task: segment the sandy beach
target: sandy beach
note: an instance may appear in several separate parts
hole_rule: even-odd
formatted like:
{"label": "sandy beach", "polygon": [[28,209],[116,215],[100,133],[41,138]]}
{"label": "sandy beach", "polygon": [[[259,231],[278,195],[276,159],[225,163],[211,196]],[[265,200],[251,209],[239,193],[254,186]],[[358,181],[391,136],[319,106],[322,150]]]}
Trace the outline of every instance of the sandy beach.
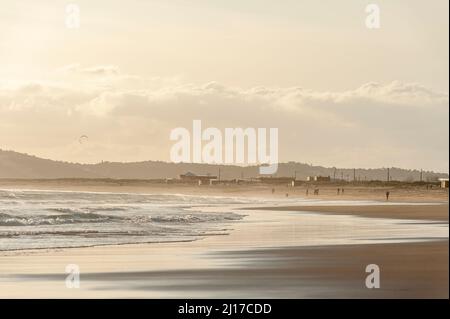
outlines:
{"label": "sandy beach", "polygon": [[[302,198],[332,200],[358,200],[362,201],[367,200],[384,202],[386,190],[390,192],[390,200],[394,202],[410,202],[425,203],[430,202],[447,203],[449,196],[448,189],[442,189],[435,185],[432,189],[425,186],[405,183],[380,184],[360,183],[326,184],[305,183],[297,188],[284,185],[270,185],[264,184],[242,185],[236,184],[211,186],[207,185],[198,186],[190,184],[166,184],[162,182],[153,182],[149,180],[92,179],[75,179],[0,179],[0,189],[22,189],[101,192],[167,194],[207,195],[216,196],[241,196],[275,198],[286,198],[286,194],[291,198]],[[313,195],[313,191],[317,187],[320,191],[318,195]],[[346,190],[338,195],[337,188]]]}
{"label": "sandy beach", "polygon": [[[241,298],[448,298],[448,204],[443,196],[432,195],[423,203],[411,202],[405,194],[402,202],[386,202],[362,201],[358,196],[351,201],[348,197],[339,201],[329,198],[318,199],[314,204],[295,205],[295,197],[288,200],[279,199],[276,205],[235,206],[231,210],[246,215],[243,219],[228,223],[226,234],[205,237],[199,240],[183,242],[115,245],[57,249],[40,249],[0,252],[0,298]],[[378,264],[381,272],[381,288],[368,290],[365,285],[366,274],[365,267],[369,264]],[[79,265],[81,283],[78,289],[65,288],[65,267],[69,264]],[[251,190],[259,196],[267,196],[265,190]],[[222,211],[224,207],[206,207],[211,211]],[[173,193],[184,189],[172,188]],[[133,191],[132,187],[119,190]],[[70,185],[64,190],[74,190]],[[231,192],[221,192],[228,196]],[[199,190],[194,188],[191,193]]]}

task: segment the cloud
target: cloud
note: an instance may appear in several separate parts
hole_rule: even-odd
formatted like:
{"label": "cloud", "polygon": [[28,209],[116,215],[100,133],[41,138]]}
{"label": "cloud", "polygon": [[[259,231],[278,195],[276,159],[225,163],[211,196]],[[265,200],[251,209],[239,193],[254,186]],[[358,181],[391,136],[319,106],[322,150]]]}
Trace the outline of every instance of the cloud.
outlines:
{"label": "cloud", "polygon": [[96,67],[85,68],[80,71],[85,74],[101,76],[110,75],[108,76],[115,75],[119,75],[120,73],[119,69],[117,67],[113,66],[98,66]]}
{"label": "cloud", "polygon": [[101,65],[97,66],[83,67],[77,63],[66,65],[56,70],[56,73],[67,75],[74,74],[80,74],[96,76],[113,76],[120,75],[121,72],[117,66],[109,65]]}
{"label": "cloud", "polygon": [[166,77],[160,77],[156,76],[150,77],[143,77],[138,75],[125,73],[121,72],[119,67],[112,65],[98,65],[84,66],[78,63],[73,63],[61,67],[55,70],[49,77],[49,82],[59,86],[65,86],[71,89],[75,87],[79,90],[92,91],[96,91],[100,92],[108,90],[126,91],[149,90],[158,89],[164,87],[172,87],[182,84],[180,76]]}
{"label": "cloud", "polygon": [[[258,87],[247,89],[226,86],[215,82],[207,83],[203,85],[183,84],[178,81],[157,81],[142,79],[139,86],[113,85],[114,81],[105,86],[93,85],[76,89],[71,85],[62,86],[35,83],[16,87],[0,88],[0,142],[9,148],[66,160],[77,161],[123,160],[127,161],[153,159],[168,160],[171,143],[169,139],[170,130],[177,127],[191,127],[193,119],[200,119],[205,127],[278,127],[280,139],[280,160],[295,160],[333,166],[361,167],[382,166],[418,167],[448,170],[448,94],[433,91],[418,84],[395,82],[385,84],[369,83],[352,90],[337,92],[321,92],[297,87],[279,88]],[[105,74],[121,76],[116,68],[95,67],[83,68],[72,67],[90,75]],[[73,141],[82,134],[90,135],[89,150],[85,150]],[[151,82],[151,86],[144,86],[146,81]]]}

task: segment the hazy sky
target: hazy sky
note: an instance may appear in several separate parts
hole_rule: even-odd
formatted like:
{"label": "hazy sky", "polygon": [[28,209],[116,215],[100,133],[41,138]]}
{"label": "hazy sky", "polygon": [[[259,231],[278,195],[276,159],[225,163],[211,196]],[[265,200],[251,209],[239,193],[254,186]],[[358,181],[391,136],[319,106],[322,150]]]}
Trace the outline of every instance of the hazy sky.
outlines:
{"label": "hazy sky", "polygon": [[[54,159],[87,162],[106,160],[130,161],[152,159],[169,160],[169,131],[177,126],[191,127],[193,119],[201,119],[205,126],[224,127],[279,127],[280,161],[294,160],[330,166],[361,167],[394,166],[448,171],[448,77],[448,0],[418,1],[407,0],[383,1],[246,0],[98,1],[0,1],[0,148],[16,150]],[[378,3],[381,10],[381,29],[368,29],[365,25],[367,3]],[[80,29],[67,28],[65,8],[69,2],[80,7]],[[84,134],[90,137],[86,143],[80,144],[77,139]]]}

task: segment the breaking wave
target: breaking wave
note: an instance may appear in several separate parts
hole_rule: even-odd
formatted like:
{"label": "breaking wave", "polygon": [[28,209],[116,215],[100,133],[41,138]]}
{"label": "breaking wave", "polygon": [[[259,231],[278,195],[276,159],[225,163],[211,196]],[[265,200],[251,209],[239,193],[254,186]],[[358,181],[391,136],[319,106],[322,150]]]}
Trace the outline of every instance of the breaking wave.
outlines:
{"label": "breaking wave", "polygon": [[232,223],[242,219],[244,215],[228,212],[208,212],[203,208],[211,206],[242,203],[243,199],[216,197],[173,195],[149,195],[102,193],[38,191],[9,191],[0,191],[0,250],[8,250],[63,247],[69,247],[148,242],[162,242],[195,240],[205,236],[226,234],[231,228]]}

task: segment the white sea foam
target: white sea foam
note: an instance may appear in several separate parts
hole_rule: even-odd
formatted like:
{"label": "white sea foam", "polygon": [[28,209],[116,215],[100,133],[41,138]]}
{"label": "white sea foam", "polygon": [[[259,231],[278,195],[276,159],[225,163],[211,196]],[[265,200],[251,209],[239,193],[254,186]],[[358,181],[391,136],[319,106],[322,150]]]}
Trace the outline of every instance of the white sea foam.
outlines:
{"label": "white sea foam", "polygon": [[191,241],[210,235],[226,234],[232,222],[243,218],[244,214],[225,212],[218,213],[200,211],[196,207],[241,204],[244,200],[235,198],[175,195],[167,194],[144,194],[93,192],[45,191],[22,190],[0,190],[0,250],[10,250],[44,248],[92,246],[97,245],[154,242]]}

